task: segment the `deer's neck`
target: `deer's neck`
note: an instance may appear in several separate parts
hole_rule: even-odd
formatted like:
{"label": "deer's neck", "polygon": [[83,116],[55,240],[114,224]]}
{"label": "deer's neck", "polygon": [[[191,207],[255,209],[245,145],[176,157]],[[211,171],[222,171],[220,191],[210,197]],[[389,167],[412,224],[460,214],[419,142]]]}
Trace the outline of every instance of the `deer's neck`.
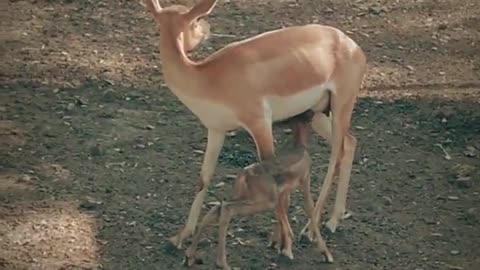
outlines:
{"label": "deer's neck", "polygon": [[165,81],[171,90],[176,94],[182,95],[182,92],[187,91],[190,87],[190,82],[193,78],[194,64],[196,64],[187,57],[183,47],[183,41],[181,36],[176,36],[170,32],[162,32],[160,39],[160,56],[162,63],[162,70]]}

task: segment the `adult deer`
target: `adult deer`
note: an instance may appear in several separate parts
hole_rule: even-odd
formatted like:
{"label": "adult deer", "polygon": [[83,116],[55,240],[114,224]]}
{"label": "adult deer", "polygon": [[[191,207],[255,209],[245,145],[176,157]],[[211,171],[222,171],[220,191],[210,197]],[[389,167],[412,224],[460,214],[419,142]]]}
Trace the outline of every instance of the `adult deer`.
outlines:
{"label": "adult deer", "polygon": [[[333,233],[346,210],[346,200],[356,143],[356,139],[349,131],[352,113],[366,68],[366,56],[358,45],[341,31],[332,27],[312,24],[285,28],[268,32],[226,46],[198,63],[187,57],[186,52],[192,50],[209,35],[209,25],[201,18],[211,13],[218,0],[201,0],[191,8],[175,5],[162,8],[157,0],[144,0],[147,8],[156,22],[160,36],[160,53],[164,78],[169,88],[201,122],[208,130],[207,143],[200,174],[199,189],[192,204],[186,224],[170,241],[178,248],[182,247],[183,240],[194,232],[208,188],[214,173],[227,131],[239,128],[245,129],[254,140],[259,158],[263,160],[275,154],[272,130],[272,123],[289,118],[310,109],[316,112],[312,121],[312,129],[332,146],[327,172],[310,222],[317,226],[335,174],[339,171],[339,180],[334,209],[326,225]],[[312,240],[313,234],[309,230],[308,236]],[[331,120],[326,114],[332,113]]]}

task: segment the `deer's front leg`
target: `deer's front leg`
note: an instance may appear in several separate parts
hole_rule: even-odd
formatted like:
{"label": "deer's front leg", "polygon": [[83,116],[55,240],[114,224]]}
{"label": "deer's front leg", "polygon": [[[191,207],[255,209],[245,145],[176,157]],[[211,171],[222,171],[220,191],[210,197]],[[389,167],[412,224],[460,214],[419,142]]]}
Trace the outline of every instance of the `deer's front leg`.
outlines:
{"label": "deer's front leg", "polygon": [[225,132],[209,129],[208,132],[207,144],[200,175],[200,180],[198,184],[198,191],[192,204],[186,224],[183,229],[181,229],[179,233],[168,240],[180,250],[182,247],[183,240],[194,232],[208,188],[212,178],[218,162],[218,158],[224,143],[225,137]]}

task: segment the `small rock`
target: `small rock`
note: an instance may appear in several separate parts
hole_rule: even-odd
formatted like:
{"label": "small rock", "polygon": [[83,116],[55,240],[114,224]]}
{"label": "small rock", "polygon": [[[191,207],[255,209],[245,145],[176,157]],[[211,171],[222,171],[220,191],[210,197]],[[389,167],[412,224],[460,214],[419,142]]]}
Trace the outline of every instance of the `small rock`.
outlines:
{"label": "small rock", "polygon": [[233,174],[229,174],[225,176],[226,178],[232,180],[236,179],[236,175]]}
{"label": "small rock", "polygon": [[457,196],[448,196],[448,198],[447,196],[448,200],[454,201],[458,201],[459,199],[459,197]]}
{"label": "small rock", "polygon": [[370,6],[368,9],[369,12],[375,15],[379,15],[382,11],[385,11],[384,8],[375,6]]}
{"label": "small rock", "polygon": [[455,256],[460,254],[460,251],[456,250],[452,250],[451,249],[450,254]]}
{"label": "small rock", "polygon": [[147,125],[144,127],[148,130],[153,130],[156,128],[152,125]]}
{"label": "small rock", "polygon": [[143,144],[137,144],[133,147],[135,148],[140,149],[144,149],[147,147]]}
{"label": "small rock", "polygon": [[476,175],[477,169],[476,167],[468,164],[458,164],[453,167],[453,171],[454,171],[457,177],[470,177]]}
{"label": "small rock", "polygon": [[466,220],[473,224],[480,223],[480,218],[478,208],[469,208],[465,213],[464,215]]}
{"label": "small rock", "polygon": [[424,220],[425,224],[430,225],[434,225],[438,223],[433,219],[434,218],[429,217],[425,217]]}
{"label": "small rock", "polygon": [[278,268],[278,264],[274,263],[270,263],[268,270],[269,269],[274,269]]}
{"label": "small rock", "polygon": [[80,97],[76,99],[76,103],[81,106],[87,105],[88,103],[87,99],[83,97]]}
{"label": "small rock", "polygon": [[68,104],[66,109],[69,111],[73,110],[75,108],[75,104],[74,103],[70,103]]}
{"label": "small rock", "polygon": [[472,182],[470,177],[460,177],[456,179],[455,183],[456,183],[458,187],[463,188],[468,188],[472,187]]}
{"label": "small rock", "polygon": [[468,157],[475,157],[477,153],[477,149],[475,147],[471,146],[467,146],[465,152],[464,150],[464,155]]}
{"label": "small rock", "polygon": [[99,200],[96,200],[88,196],[87,196],[85,201],[83,201],[80,205],[81,208],[88,210],[93,210],[97,208],[99,206],[103,204],[103,202]]}
{"label": "small rock", "polygon": [[225,186],[225,182],[219,182],[219,183],[214,186],[216,187],[221,187]]}
{"label": "small rock", "polygon": [[443,23],[438,26],[438,30],[446,30],[448,27],[448,25],[444,23]]}
{"label": "small rock", "polygon": [[130,222],[126,222],[125,224],[130,227],[132,227],[136,226],[137,222],[136,221],[132,221]]}

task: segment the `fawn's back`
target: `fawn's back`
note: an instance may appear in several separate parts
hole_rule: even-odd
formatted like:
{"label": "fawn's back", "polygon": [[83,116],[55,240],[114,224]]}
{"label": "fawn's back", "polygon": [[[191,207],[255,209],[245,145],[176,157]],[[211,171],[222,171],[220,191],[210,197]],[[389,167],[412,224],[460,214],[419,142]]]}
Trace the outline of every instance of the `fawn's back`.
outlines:
{"label": "fawn's back", "polygon": [[250,199],[252,194],[265,197],[265,194],[271,194],[271,196],[275,196],[285,188],[287,184],[292,184],[296,185],[293,180],[301,177],[308,173],[312,162],[307,150],[303,147],[296,146],[280,152],[274,157],[245,167],[237,177],[234,188],[235,192],[235,199],[246,199],[247,195]]}

